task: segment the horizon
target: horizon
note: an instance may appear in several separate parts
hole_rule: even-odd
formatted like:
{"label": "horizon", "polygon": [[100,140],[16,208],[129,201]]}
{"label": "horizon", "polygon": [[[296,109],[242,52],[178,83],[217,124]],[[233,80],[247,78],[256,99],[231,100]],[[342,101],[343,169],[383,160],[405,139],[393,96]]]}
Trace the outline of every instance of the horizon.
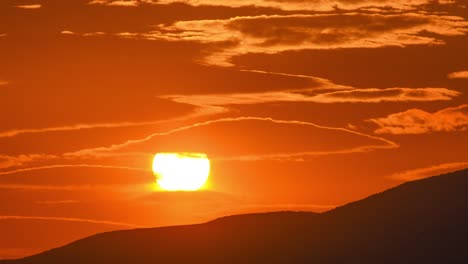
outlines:
{"label": "horizon", "polygon": [[375,0],[342,1],[248,0],[230,1],[196,0],[2,0],[0,8],[0,235],[0,259],[26,257],[98,233],[131,228],[182,225],[206,222],[226,215],[278,211],[324,212],[411,181],[468,168],[468,51],[468,2],[464,0],[379,1]]}

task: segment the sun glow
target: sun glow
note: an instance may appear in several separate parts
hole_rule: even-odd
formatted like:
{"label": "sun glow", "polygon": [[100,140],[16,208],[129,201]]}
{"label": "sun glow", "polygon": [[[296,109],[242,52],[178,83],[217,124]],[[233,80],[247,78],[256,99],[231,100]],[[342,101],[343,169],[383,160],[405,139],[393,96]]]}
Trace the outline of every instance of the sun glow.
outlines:
{"label": "sun glow", "polygon": [[205,154],[197,153],[157,153],[153,160],[153,172],[156,176],[158,185],[163,189],[169,191],[193,191],[201,189],[207,181],[210,171],[210,162]]}

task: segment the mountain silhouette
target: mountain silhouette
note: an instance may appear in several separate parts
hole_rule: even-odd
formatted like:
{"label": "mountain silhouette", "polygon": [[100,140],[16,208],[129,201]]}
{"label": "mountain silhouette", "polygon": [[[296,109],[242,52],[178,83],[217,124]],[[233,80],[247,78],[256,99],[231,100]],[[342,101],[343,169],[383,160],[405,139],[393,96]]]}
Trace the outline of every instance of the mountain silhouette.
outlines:
{"label": "mountain silhouette", "polygon": [[69,263],[251,263],[468,263],[468,169],[405,183],[383,192],[324,213],[294,212],[282,212],[251,214],[223,217],[207,223],[192,225],[118,231],[99,234],[79,240],[68,245],[18,260],[7,260],[0,263],[16,264]]}

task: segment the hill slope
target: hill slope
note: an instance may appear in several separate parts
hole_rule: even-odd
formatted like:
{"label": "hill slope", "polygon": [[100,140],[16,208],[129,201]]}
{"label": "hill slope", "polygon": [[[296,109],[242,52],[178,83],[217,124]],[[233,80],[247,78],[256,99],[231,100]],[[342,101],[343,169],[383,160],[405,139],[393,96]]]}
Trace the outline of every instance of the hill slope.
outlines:
{"label": "hill slope", "polygon": [[283,212],[234,216],[221,218],[204,224],[110,232],[89,237],[59,248],[19,260],[0,262],[12,264],[69,263],[174,263],[184,262],[199,263],[395,263],[468,263],[468,169],[439,176],[406,183],[394,188],[322,214],[299,212]]}

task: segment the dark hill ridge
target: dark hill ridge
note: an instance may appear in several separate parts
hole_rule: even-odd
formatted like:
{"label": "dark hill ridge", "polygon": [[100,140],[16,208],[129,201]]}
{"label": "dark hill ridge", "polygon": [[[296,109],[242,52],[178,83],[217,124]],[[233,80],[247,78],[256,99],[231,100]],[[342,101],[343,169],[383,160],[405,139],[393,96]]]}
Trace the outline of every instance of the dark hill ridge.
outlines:
{"label": "dark hill ridge", "polygon": [[281,212],[232,216],[220,218],[204,224],[120,231],[98,234],[37,255],[18,260],[6,261],[1,263],[162,263],[359,263],[468,263],[468,169],[460,171],[406,183],[386,191],[321,214],[301,212]]}

